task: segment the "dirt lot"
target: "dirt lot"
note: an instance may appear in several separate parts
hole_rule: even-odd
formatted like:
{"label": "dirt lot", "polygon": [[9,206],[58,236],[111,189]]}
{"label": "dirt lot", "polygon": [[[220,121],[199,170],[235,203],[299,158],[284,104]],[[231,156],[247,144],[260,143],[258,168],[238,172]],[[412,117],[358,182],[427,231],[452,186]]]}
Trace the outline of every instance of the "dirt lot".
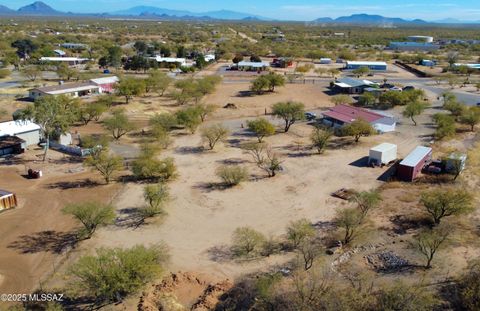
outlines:
{"label": "dirt lot", "polygon": [[[172,256],[171,270],[196,271],[233,279],[243,274],[287,261],[288,257],[276,256],[260,261],[238,263],[228,259],[228,246],[233,231],[240,226],[250,226],[260,229],[264,234],[278,236],[284,234],[286,225],[292,220],[306,217],[314,223],[330,220],[338,207],[346,202],[330,197],[330,193],[343,187],[367,190],[383,184],[378,178],[387,170],[366,168],[363,162],[370,146],[386,141],[398,144],[400,158],[405,155],[425,138],[419,138],[420,132],[428,136],[433,130],[421,124],[415,129],[409,124],[399,124],[399,132],[366,138],[357,145],[350,145],[351,139],[339,139],[335,148],[320,156],[301,146],[299,150],[297,145],[307,144],[311,126],[303,124],[294,126],[291,133],[274,135],[267,140],[282,157],[284,170],[279,176],[269,179],[251,163],[251,158],[238,147],[239,143],[251,139],[239,128],[232,134],[226,146],[221,146],[213,152],[202,151],[198,148],[202,143],[198,134],[178,136],[171,150],[165,152],[164,156],[173,156],[179,169],[179,178],[170,184],[173,199],[167,209],[168,216],[151,224],[137,228],[124,228],[112,227],[100,230],[94,238],[83,245],[87,249],[102,246],[131,246],[139,243],[152,244],[164,241],[169,245]],[[219,182],[214,169],[222,163],[240,163],[249,167],[252,176],[250,181],[236,188],[224,190],[214,190],[211,185]],[[128,184],[114,203],[120,212],[142,205],[142,185]]]}
{"label": "dirt lot", "polygon": [[[232,232],[239,226],[252,226],[267,235],[278,236],[285,234],[285,228],[290,221],[306,217],[315,224],[331,220],[336,209],[349,203],[331,197],[330,193],[343,187],[367,190],[385,184],[380,178],[387,168],[367,168],[364,161],[370,147],[384,141],[398,144],[399,157],[403,157],[418,144],[429,143],[433,130],[429,116],[439,110],[429,108],[424,115],[418,118],[419,125],[415,127],[401,116],[401,109],[389,111],[400,119],[395,133],[363,138],[359,144],[352,144],[351,138],[336,139],[325,155],[318,155],[307,147],[312,126],[305,123],[295,124],[288,134],[280,133],[266,140],[282,158],[283,171],[274,178],[265,178],[265,173],[254,166],[249,155],[239,148],[241,142],[254,139],[239,126],[245,117],[260,115],[278,101],[293,100],[303,102],[308,109],[331,106],[323,84],[289,84],[273,93],[257,96],[238,95],[248,90],[248,82],[222,83],[214,94],[208,96],[204,101],[222,107],[227,103],[234,103],[239,109],[218,109],[208,122],[224,122],[232,131],[227,142],[212,151],[204,151],[199,133],[192,135],[176,132],[174,144],[160,156],[173,156],[180,175],[170,185],[172,200],[167,208],[167,215],[139,227],[130,226],[125,221],[99,230],[92,239],[81,243],[76,253],[92,252],[96,247],[105,246],[128,247],[137,244],[149,245],[164,241],[170,247],[171,261],[168,271],[191,271],[208,275],[213,278],[234,280],[245,273],[281,266],[291,259],[291,255],[277,255],[255,261],[237,261],[231,259],[228,251]],[[4,293],[32,289],[52,271],[52,266],[59,267],[64,257],[58,245],[66,245],[74,223],[59,211],[66,203],[91,199],[114,202],[120,220],[129,218],[129,210],[143,205],[143,185],[134,183],[90,187],[85,181],[88,177],[97,181],[97,176],[81,168],[81,163],[71,162],[68,157],[51,152],[52,162],[47,165],[29,162],[35,168],[44,169],[45,177],[39,180],[27,180],[20,175],[25,171],[24,165],[0,165],[0,187],[16,192],[22,202],[20,208],[0,214],[0,247],[5,250],[0,256],[0,273],[4,278],[0,288]],[[169,99],[156,96],[149,96],[136,99],[125,108],[130,116],[141,125],[154,113],[162,111],[173,111],[179,108]],[[221,164],[240,164],[249,167],[250,180],[233,189],[215,189],[219,181],[214,169]],[[111,149],[120,154],[136,154],[138,137],[133,135],[125,137]],[[74,127],[82,134],[103,132],[100,124],[93,122],[86,127]],[[28,152],[27,159],[33,159],[41,150]],[[60,275],[53,283],[62,280]]]}
{"label": "dirt lot", "polygon": [[[21,156],[28,161],[23,164],[0,162],[0,188],[15,192],[19,200],[19,207],[2,212],[0,216],[0,247],[2,251],[0,255],[0,293],[23,293],[28,292],[41,284],[52,269],[60,264],[64,257],[64,253],[72,239],[72,231],[75,227],[73,220],[69,217],[62,215],[61,210],[65,204],[93,199],[108,202],[117,191],[119,185],[99,186],[94,187],[96,195],[92,195],[92,189],[85,185],[85,180],[92,177],[92,172],[84,171],[81,163],[76,163],[69,158],[55,152],[51,150],[48,163],[39,162],[37,156],[42,150],[32,150]],[[44,175],[41,179],[33,180],[23,177],[29,167],[42,170]]]}

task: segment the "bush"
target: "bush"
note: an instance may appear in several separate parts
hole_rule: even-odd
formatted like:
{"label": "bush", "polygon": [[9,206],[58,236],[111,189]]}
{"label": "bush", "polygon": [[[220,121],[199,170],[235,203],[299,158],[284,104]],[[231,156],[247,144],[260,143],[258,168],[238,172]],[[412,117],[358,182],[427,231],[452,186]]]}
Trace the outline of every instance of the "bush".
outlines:
{"label": "bush", "polygon": [[169,193],[168,188],[165,184],[162,183],[154,185],[147,185],[144,189],[144,198],[148,205],[141,210],[141,214],[142,218],[148,218],[156,216],[163,213],[163,205],[167,202],[169,198]]}
{"label": "bush", "polygon": [[234,232],[232,236],[232,249],[235,256],[242,257],[247,257],[255,254],[261,252],[261,248],[266,239],[263,234],[249,227],[238,227]]}
{"label": "bush", "polygon": [[319,154],[322,154],[327,146],[328,142],[334,133],[330,130],[324,130],[317,127],[318,128],[315,128],[310,137],[312,144],[317,150]]}
{"label": "bush", "polygon": [[303,241],[314,236],[315,234],[315,229],[307,219],[301,219],[290,223],[287,229],[287,239],[291,244],[293,248],[297,248]]}
{"label": "bush", "polygon": [[203,128],[201,131],[201,136],[203,140],[207,142],[210,149],[211,150],[213,150],[218,141],[222,141],[226,139],[229,133],[229,130],[224,126],[220,124],[216,124]]}
{"label": "bush", "polygon": [[156,151],[154,147],[150,145],[146,145],[142,147],[142,151],[138,158],[132,163],[132,171],[134,175],[137,179],[147,179],[154,180],[167,181],[175,177],[176,173],[176,167],[173,158],[168,157],[162,160],[156,158]]}
{"label": "bush", "polygon": [[167,251],[165,246],[159,245],[148,248],[139,245],[128,249],[113,248],[115,249],[102,248],[97,250],[95,255],[87,255],[83,256],[74,264],[69,268],[68,275],[73,279],[70,285],[71,289],[78,295],[94,297],[97,302],[111,302],[120,301],[129,295],[135,293],[143,287],[144,285],[158,277],[162,271],[162,266],[168,259]]}
{"label": "bush", "polygon": [[262,142],[264,137],[269,136],[275,134],[275,126],[270,122],[264,118],[258,118],[258,119],[247,121],[247,125],[248,129],[256,135],[259,143],[261,143]]}
{"label": "bush", "polygon": [[10,74],[10,70],[6,69],[0,69],[0,79],[3,79],[9,76]]}
{"label": "bush", "polygon": [[236,165],[237,166],[230,166],[224,165],[217,168],[216,175],[221,178],[225,185],[229,186],[230,187],[235,186],[248,179],[248,170],[244,167]]}
{"label": "bush", "polygon": [[115,218],[115,212],[113,206],[96,202],[86,202],[82,203],[69,204],[61,210],[66,214],[70,215],[77,219],[83,226],[82,230],[79,233],[79,237],[82,238],[89,239],[94,233],[98,227],[107,225],[112,223]]}

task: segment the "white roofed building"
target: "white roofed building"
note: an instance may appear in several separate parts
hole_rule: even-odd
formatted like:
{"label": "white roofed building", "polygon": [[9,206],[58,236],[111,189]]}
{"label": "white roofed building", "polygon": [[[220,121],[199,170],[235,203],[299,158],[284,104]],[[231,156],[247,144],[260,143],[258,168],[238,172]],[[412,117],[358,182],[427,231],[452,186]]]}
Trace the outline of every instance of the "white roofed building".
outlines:
{"label": "white roofed building", "polygon": [[101,87],[91,82],[87,82],[85,83],[74,83],[62,84],[51,86],[42,87],[31,89],[29,91],[29,98],[33,100],[43,96],[67,95],[73,97],[80,97],[93,95],[97,95],[101,93]]}
{"label": "white roofed building", "polygon": [[27,120],[15,120],[17,121],[0,122],[0,137],[9,136],[16,136],[26,142],[26,146],[35,145],[39,143],[41,135],[40,134],[41,129],[39,125]]}
{"label": "white roofed building", "polygon": [[57,62],[66,63],[73,66],[76,65],[83,64],[87,63],[90,59],[86,58],[70,57],[41,57],[40,60],[42,62]]}

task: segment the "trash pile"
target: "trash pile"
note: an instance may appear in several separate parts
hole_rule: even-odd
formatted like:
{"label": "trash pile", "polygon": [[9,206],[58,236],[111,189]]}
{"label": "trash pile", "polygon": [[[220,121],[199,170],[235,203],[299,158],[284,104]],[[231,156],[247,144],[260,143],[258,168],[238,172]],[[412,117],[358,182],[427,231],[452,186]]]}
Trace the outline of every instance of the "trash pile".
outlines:
{"label": "trash pile", "polygon": [[406,267],[411,264],[405,259],[390,251],[382,251],[384,252],[370,254],[365,256],[367,263],[375,269],[381,271],[392,271],[401,269]]}

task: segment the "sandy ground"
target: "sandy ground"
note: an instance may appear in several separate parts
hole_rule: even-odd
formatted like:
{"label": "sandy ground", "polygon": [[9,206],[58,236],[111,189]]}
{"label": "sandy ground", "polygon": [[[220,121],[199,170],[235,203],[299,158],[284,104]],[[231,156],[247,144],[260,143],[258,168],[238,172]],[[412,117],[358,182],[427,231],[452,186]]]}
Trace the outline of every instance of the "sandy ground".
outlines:
{"label": "sandy ground", "polygon": [[304,103],[307,109],[312,108],[324,107],[333,105],[328,101],[328,95],[323,92],[326,91],[326,84],[289,84],[285,87],[280,87],[276,89],[274,93],[265,93],[262,95],[249,95],[242,92],[248,92],[250,84],[247,82],[243,83],[223,83],[217,92],[206,97],[204,101],[207,103],[213,104],[219,107],[223,107],[228,103],[234,103],[239,109],[218,109],[215,113],[214,117],[219,119],[237,117],[263,115],[265,112],[265,108],[269,112],[272,105],[278,102],[291,100]]}
{"label": "sandy ground", "polygon": [[[367,190],[383,184],[378,179],[387,169],[373,169],[365,167],[357,162],[366,156],[370,146],[386,141],[398,144],[399,157],[403,157],[420,142],[419,133],[429,134],[432,130],[421,125],[414,129],[410,124],[399,124],[399,132],[366,138],[360,144],[332,150],[320,156],[305,150],[297,150],[296,141],[307,143],[311,127],[305,124],[293,126],[291,133],[274,135],[267,140],[282,157],[284,171],[275,178],[264,178],[264,173],[255,168],[247,154],[237,147],[239,142],[249,139],[238,129],[229,140],[226,146],[221,146],[215,151],[199,152],[197,147],[201,145],[199,134],[178,137],[172,149],[164,154],[174,157],[179,170],[179,178],[170,184],[173,199],[167,208],[167,216],[151,224],[137,228],[126,228],[111,227],[100,230],[92,240],[85,243],[84,248],[89,249],[100,246],[119,246],[126,247],[141,243],[148,245],[164,241],[168,244],[172,257],[170,271],[196,271],[233,279],[243,274],[286,262],[287,257],[276,256],[258,261],[241,263],[220,258],[229,245],[232,232],[239,226],[252,226],[267,235],[278,236],[284,234],[285,228],[290,221],[306,217],[315,223],[330,220],[338,207],[346,203],[331,197],[330,193],[343,187]],[[225,162],[243,163],[249,167],[252,179],[238,187],[225,190],[211,190],[207,184],[219,182],[215,174],[215,168]],[[130,208],[139,207],[143,204],[142,185],[129,184],[115,202],[119,211]]]}
{"label": "sandy ground", "polygon": [[[0,214],[0,261],[0,293],[27,293],[41,284],[54,267],[58,266],[63,258],[65,248],[71,240],[71,234],[76,225],[71,218],[62,214],[61,209],[70,202],[79,202],[93,199],[103,201],[109,201],[117,189],[117,185],[95,187],[95,191],[101,191],[102,195],[92,195],[92,189],[80,185],[88,178],[92,178],[92,173],[81,168],[82,164],[76,163],[69,163],[68,158],[51,150],[49,164],[30,161],[23,165],[0,163],[0,189],[5,189],[15,193],[19,200],[19,207],[5,211]],[[23,175],[28,167],[42,170],[44,174],[43,178],[35,180],[26,179]],[[42,151],[32,150],[21,157],[32,160]]]}

